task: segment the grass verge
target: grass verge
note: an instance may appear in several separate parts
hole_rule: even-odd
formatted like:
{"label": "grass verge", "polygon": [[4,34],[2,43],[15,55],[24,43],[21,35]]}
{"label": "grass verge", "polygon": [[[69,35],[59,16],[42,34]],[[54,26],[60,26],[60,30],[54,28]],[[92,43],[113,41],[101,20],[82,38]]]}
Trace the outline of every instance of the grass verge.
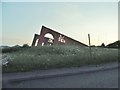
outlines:
{"label": "grass verge", "polygon": [[55,68],[72,67],[79,67],[84,65],[97,64],[105,63],[109,62],[113,62],[118,61],[118,49],[103,48],[97,47],[92,47],[90,52],[90,50],[89,47],[85,47],[71,46],[36,46],[38,47],[33,47],[25,49],[18,50],[20,51],[6,53],[9,58],[10,58],[9,63],[9,65],[7,67],[5,66],[4,65],[2,69],[3,73],[6,72],[20,72],[36,70],[47,69]]}

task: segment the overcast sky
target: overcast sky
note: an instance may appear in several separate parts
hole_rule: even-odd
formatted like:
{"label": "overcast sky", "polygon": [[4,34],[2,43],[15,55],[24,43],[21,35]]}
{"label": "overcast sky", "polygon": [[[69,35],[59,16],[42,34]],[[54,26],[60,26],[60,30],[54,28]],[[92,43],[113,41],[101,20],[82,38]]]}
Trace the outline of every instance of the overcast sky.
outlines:
{"label": "overcast sky", "polygon": [[2,5],[2,22],[3,38],[2,36],[3,41],[3,45],[10,45],[10,46],[18,44],[18,45],[27,44],[31,45],[33,37],[35,33],[39,34],[42,26],[43,25],[54,30],[70,37],[88,45],[88,32],[91,36],[91,44],[94,45],[101,45],[101,43],[109,44],[110,43],[118,40],[118,3],[116,2],[76,2],[78,3],[70,2],[64,3],[58,2],[15,2],[3,2]]}

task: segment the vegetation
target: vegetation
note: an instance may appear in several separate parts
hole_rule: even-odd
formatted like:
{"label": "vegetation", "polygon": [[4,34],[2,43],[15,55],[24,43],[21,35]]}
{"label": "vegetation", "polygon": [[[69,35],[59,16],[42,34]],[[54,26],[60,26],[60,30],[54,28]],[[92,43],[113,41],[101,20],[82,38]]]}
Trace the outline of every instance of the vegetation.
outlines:
{"label": "vegetation", "polygon": [[2,51],[2,53],[14,52],[24,49],[30,48],[28,44],[24,44],[22,47],[18,45],[16,45],[12,47],[3,48]]}
{"label": "vegetation", "polygon": [[120,48],[120,40],[119,40],[117,41],[116,41],[107,45],[106,47],[109,48]]}
{"label": "vegetation", "polygon": [[105,44],[103,43],[102,42],[101,47],[105,47]]}
{"label": "vegetation", "polygon": [[118,49],[113,49],[97,47],[91,47],[91,51],[88,47],[68,46],[39,46],[28,48],[27,44],[26,46],[25,44],[24,49],[22,48],[16,49],[10,52],[5,52],[2,54],[6,53],[9,58],[9,63],[7,67],[5,66],[3,66],[3,72],[14,72],[29,71],[33,70],[48,69],[55,68],[72,67],[79,67],[84,65],[97,64],[105,63],[109,62],[113,62],[118,61]]}

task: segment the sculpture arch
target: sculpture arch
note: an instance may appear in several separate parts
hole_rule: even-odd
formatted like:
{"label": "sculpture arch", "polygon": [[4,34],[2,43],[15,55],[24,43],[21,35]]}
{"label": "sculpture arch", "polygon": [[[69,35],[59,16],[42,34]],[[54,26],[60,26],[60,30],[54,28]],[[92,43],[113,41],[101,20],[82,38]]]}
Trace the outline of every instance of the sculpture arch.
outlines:
{"label": "sculpture arch", "polygon": [[[48,38],[43,37],[48,33],[49,33],[53,35],[54,39],[54,43],[51,45],[64,45],[62,44],[67,45],[75,45],[86,46],[88,46],[82,43],[67,36],[55,31],[44,26],[43,25],[40,33],[40,35],[36,34],[34,36],[33,43],[32,41],[32,46],[35,46],[35,43],[38,38],[38,42],[37,45],[42,45],[43,42],[46,43],[45,40]],[[60,39],[61,39],[61,40],[60,41]]]}

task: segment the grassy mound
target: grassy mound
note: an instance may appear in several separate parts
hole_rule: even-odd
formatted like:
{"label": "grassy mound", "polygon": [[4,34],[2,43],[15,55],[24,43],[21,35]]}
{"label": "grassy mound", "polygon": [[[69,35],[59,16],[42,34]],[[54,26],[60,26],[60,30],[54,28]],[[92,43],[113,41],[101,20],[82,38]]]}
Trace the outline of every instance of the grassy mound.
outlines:
{"label": "grassy mound", "polygon": [[89,47],[85,47],[71,46],[36,46],[38,47],[33,47],[25,49],[18,50],[20,51],[6,53],[9,58],[10,58],[9,63],[9,65],[7,67],[3,66],[3,72],[14,72],[29,71],[33,70],[48,69],[55,68],[72,67],[79,67],[84,65],[95,64],[99,64],[103,63],[110,62],[118,61],[118,49],[112,49],[104,48],[92,47],[90,52],[90,50]]}

